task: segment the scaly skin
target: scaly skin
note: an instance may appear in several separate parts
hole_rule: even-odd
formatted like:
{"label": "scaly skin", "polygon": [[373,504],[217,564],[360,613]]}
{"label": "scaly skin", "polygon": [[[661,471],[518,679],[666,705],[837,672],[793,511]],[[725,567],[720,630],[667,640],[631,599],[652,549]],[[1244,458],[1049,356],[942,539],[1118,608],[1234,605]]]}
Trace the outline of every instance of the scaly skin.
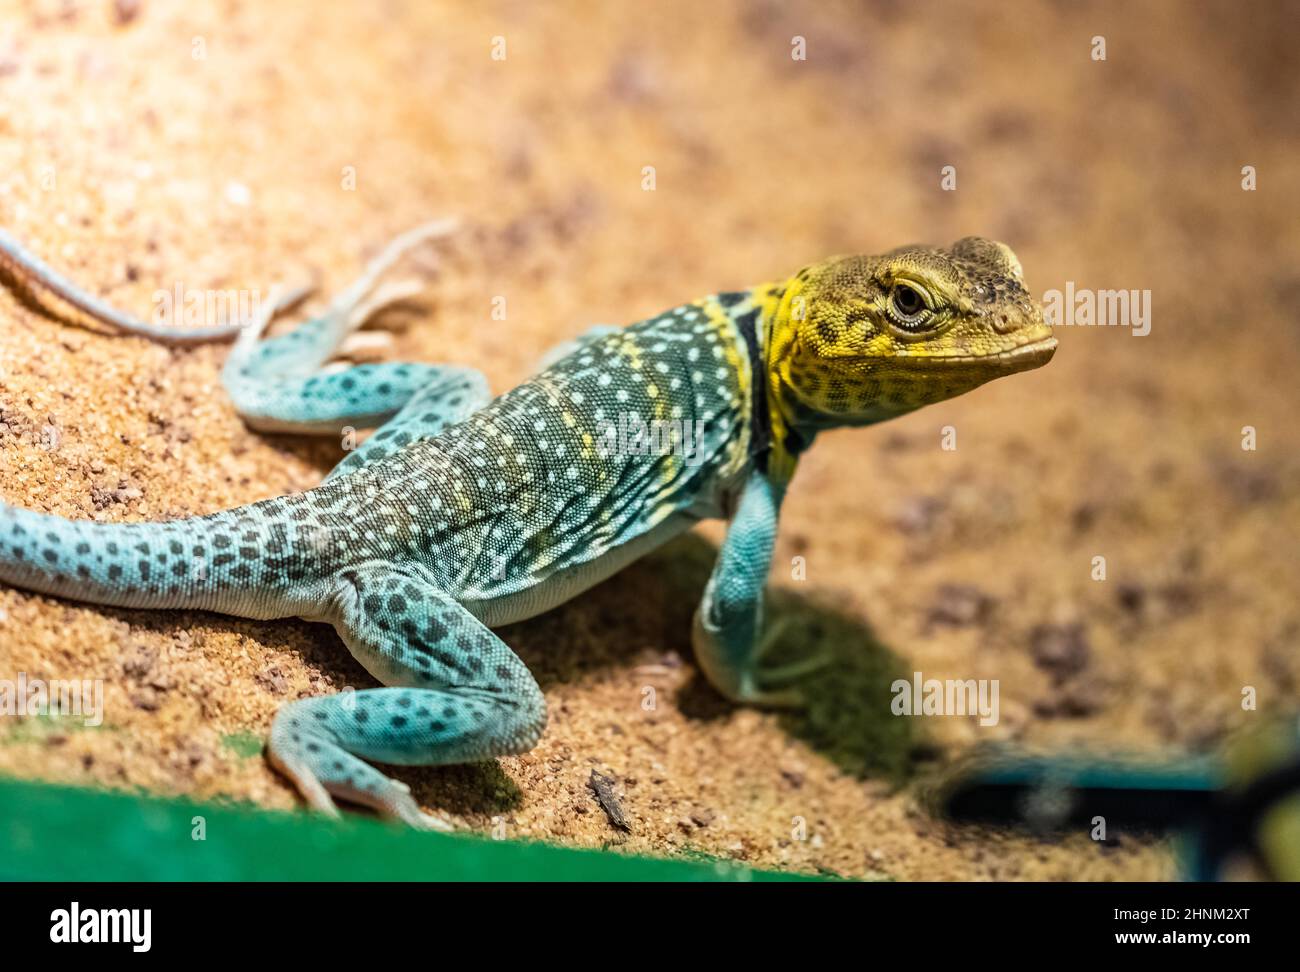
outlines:
{"label": "scaly skin", "polygon": [[[460,367],[392,363],[321,371],[339,345],[383,299],[372,295],[380,276],[410,245],[446,229],[440,225],[407,235],[322,317],[278,338],[260,339],[274,308],[244,329],[222,375],[237,408],[255,427],[335,434],[345,425],[382,425],[314,490],[204,517],[123,526],[76,521],[0,506],[0,580],[26,589],[97,603],[142,608],[200,608],[252,618],[300,617],[331,623],[357,658],[385,687],[288,703],[274,718],[268,755],[316,809],[337,814],[332,796],[362,803],[418,826],[443,825],[416,805],[404,786],[364,763],[447,764],[527,751],[545,725],[545,701],[529,671],[489,628],[536,615],[574,596],[703,518],[731,515],[730,526],[694,621],[697,662],[714,685],[733,701],[798,705],[797,678],[821,660],[779,670],[763,664],[762,598],[783,497],[802,454],[824,429],[872,424],[1047,362],[1056,346],[1009,247],[971,237],[947,249],[909,246],[878,257],[838,257],[807,267],[785,281],[709,296],[624,329],[593,331],[529,381],[491,401],[481,374]],[[138,323],[89,299],[3,235],[0,251],[16,274],[40,266],[30,279],[127,334]],[[645,450],[614,431],[634,421],[664,436]]]}

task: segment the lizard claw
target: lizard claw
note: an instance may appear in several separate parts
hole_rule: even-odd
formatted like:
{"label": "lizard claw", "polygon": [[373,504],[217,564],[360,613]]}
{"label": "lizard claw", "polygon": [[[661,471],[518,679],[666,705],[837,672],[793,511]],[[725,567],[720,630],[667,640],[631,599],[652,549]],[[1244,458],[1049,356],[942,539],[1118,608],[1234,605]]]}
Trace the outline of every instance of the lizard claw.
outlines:
{"label": "lizard claw", "polygon": [[803,690],[790,684],[826,666],[833,658],[829,651],[821,651],[811,657],[785,665],[762,664],[762,660],[781,639],[781,634],[789,624],[785,618],[775,621],[752,653],[739,664],[723,650],[716,631],[708,626],[701,613],[697,613],[694,634],[696,657],[706,677],[725,696],[736,703],[773,708],[798,709],[807,707],[808,700]]}
{"label": "lizard claw", "polygon": [[806,709],[809,703],[806,693],[801,689],[792,687],[781,689],[745,688],[735,700],[755,707],[794,710]]}
{"label": "lizard claw", "polygon": [[780,684],[799,680],[825,668],[833,661],[833,655],[828,651],[819,651],[814,655],[782,666],[770,666],[760,669],[763,681],[770,684]]}
{"label": "lizard claw", "polygon": [[[798,680],[826,667],[835,659],[829,650],[823,648],[799,660],[780,665],[764,665],[760,667],[762,681],[769,684],[780,684]],[[783,634],[789,626],[789,618],[783,617],[773,623],[755,651],[755,658],[760,661],[766,659],[773,648],[781,642]]]}
{"label": "lizard claw", "polygon": [[789,617],[780,617],[773,622],[757,647],[754,656],[756,664],[753,679],[757,686],[754,692],[753,704],[784,708],[807,708],[807,700],[804,691],[790,685],[828,666],[835,658],[830,651],[822,649],[809,656],[784,664],[776,665],[764,663],[774,647],[781,643],[783,636],[790,624]]}
{"label": "lizard claw", "polygon": [[335,353],[337,358],[346,358],[354,362],[361,361],[373,362],[383,360],[387,352],[391,351],[394,345],[393,336],[387,331],[359,331],[351,334],[341,342]]}
{"label": "lizard claw", "polygon": [[449,833],[454,831],[454,827],[447,821],[433,814],[422,811],[411,817],[401,817],[402,821],[416,829],[436,832]]}
{"label": "lizard claw", "polygon": [[[307,726],[295,716],[293,709],[303,703],[292,703],[276,715],[267,752],[270,762],[293,782],[313,811],[335,819],[342,816],[334,798],[370,807],[384,817],[421,830],[447,832],[454,829],[450,822],[422,810],[405,782],[387,776],[345,750],[328,734]],[[310,702],[332,705],[339,696],[328,696]]]}
{"label": "lizard claw", "polygon": [[383,283],[365,299],[350,309],[348,317],[348,327],[350,331],[355,331],[362,327],[383,310],[387,308],[417,296],[424,291],[425,285],[417,280],[404,280]]}

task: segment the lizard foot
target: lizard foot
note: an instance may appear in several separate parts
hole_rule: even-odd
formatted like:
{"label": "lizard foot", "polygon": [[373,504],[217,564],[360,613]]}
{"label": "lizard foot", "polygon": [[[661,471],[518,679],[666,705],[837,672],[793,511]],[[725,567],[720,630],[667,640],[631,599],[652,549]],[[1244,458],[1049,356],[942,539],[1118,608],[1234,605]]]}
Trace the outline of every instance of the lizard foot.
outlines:
{"label": "lizard foot", "polygon": [[733,702],[763,707],[790,709],[807,708],[808,701],[803,689],[791,684],[824,667],[832,661],[832,655],[827,651],[821,651],[810,657],[784,665],[764,664],[764,659],[779,642],[789,622],[784,619],[776,621],[753,651],[736,659],[725,652],[719,632],[710,628],[701,613],[697,613],[694,628],[694,641],[696,657],[705,675],[718,691]]}
{"label": "lizard foot", "polygon": [[271,763],[293,782],[308,804],[315,811],[334,818],[342,816],[334,798],[374,809],[382,815],[418,829],[446,832],[455,829],[448,821],[422,810],[405,783],[386,776],[339,745],[316,713],[328,711],[322,704],[341,699],[337,706],[347,709],[349,692],[342,695],[304,701],[316,706],[292,703],[281,709],[273,723],[268,753]]}

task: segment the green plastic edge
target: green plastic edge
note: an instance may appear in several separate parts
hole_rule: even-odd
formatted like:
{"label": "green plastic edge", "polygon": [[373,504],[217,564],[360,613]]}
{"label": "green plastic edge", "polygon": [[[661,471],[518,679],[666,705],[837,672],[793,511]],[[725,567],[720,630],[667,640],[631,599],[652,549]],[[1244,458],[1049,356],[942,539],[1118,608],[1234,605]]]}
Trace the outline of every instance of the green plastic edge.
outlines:
{"label": "green plastic edge", "polygon": [[[666,881],[678,882],[818,880],[807,876],[757,870],[727,861],[701,863],[635,856],[618,852],[569,849],[537,842],[420,832],[352,815],[337,821],[304,813],[266,811],[242,804],[202,803],[0,778],[0,880],[77,881]],[[194,839],[201,817],[206,839]]]}

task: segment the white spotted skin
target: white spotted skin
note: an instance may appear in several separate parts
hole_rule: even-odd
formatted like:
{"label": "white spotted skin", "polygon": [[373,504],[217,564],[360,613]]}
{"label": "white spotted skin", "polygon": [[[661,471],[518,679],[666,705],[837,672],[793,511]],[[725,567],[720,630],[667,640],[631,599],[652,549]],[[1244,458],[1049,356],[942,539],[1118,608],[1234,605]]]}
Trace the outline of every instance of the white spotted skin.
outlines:
{"label": "white spotted skin", "polygon": [[[407,553],[427,564],[443,587],[491,625],[536,615],[574,596],[700,520],[722,515],[726,496],[750,466],[750,366],[744,341],[733,324],[691,305],[584,344],[536,376],[434,438],[409,446],[368,472],[383,501],[401,509]],[[624,415],[683,424],[704,431],[688,459],[673,443],[637,455],[609,436]]]}
{"label": "white spotted skin", "polygon": [[[0,506],[0,581],[76,599],[131,607],[198,608],[257,618],[329,616],[329,594],[340,571],[369,563],[417,563],[441,589],[493,623],[520,620],[572,597],[701,519],[722,515],[728,495],[750,466],[750,362],[737,324],[707,299],[587,342],[525,383],[438,433],[405,443],[310,491],[207,516],[160,523],[114,524],[74,521]],[[680,448],[652,449],[645,454],[597,448],[604,423],[619,424],[621,415],[688,423],[703,430],[688,459]],[[454,373],[453,392],[464,382]]]}

